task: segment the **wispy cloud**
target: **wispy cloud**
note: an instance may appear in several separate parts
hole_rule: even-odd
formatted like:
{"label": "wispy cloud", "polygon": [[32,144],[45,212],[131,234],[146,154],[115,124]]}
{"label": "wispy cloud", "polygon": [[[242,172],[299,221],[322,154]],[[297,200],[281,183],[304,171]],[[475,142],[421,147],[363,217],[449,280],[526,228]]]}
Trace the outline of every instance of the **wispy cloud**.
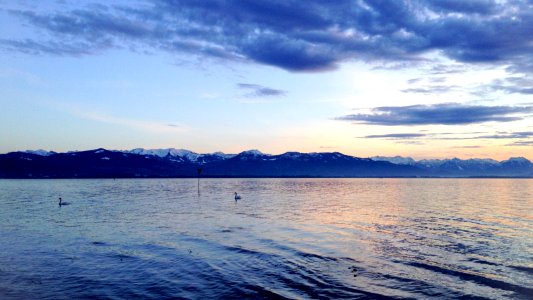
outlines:
{"label": "wispy cloud", "polygon": [[38,54],[73,55],[89,55],[114,48],[147,49],[242,61],[251,61],[294,71],[317,71],[334,69],[342,62],[351,60],[376,61],[417,61],[426,53],[438,51],[450,59],[464,63],[477,62],[509,65],[509,71],[533,72],[533,34],[533,13],[529,0],[497,1],[488,0],[450,1],[425,0],[413,1],[333,1],[312,0],[303,2],[274,0],[270,1],[175,1],[153,0],[134,7],[123,7],[113,4],[95,6],[91,5],[68,11],[46,12],[10,9],[11,14],[30,26],[44,33],[36,37],[23,36],[19,39],[2,39],[0,46],[7,50]]}
{"label": "wispy cloud", "polygon": [[432,69],[426,70],[430,76],[425,78],[413,78],[406,81],[409,86],[410,87],[399,90],[404,93],[410,93],[431,95],[432,94],[442,94],[460,91],[464,88],[454,84],[445,84],[448,79],[446,76],[432,76],[431,77]]}
{"label": "wispy cloud", "polygon": [[286,94],[286,91],[282,90],[276,89],[271,88],[256,84],[244,83],[238,83],[237,86],[241,89],[247,90],[248,92],[245,96],[250,98],[261,97],[273,97],[282,96]]}
{"label": "wispy cloud", "polygon": [[47,81],[40,77],[34,74],[24,71],[18,69],[8,68],[3,68],[1,69],[0,70],[0,78],[5,79],[13,79],[13,78],[24,81],[27,84],[34,86],[46,87],[50,84]]}
{"label": "wispy cloud", "polygon": [[370,113],[352,114],[338,117],[337,120],[348,121],[358,123],[374,125],[393,126],[430,125],[457,125],[490,122],[509,122],[523,119],[533,112],[533,106],[491,106],[469,105],[454,103],[442,103],[444,104],[403,106],[391,107],[381,107],[373,108]]}
{"label": "wispy cloud", "polygon": [[108,113],[84,107],[74,103],[55,101],[43,101],[41,104],[61,112],[69,114],[78,118],[109,124],[121,126],[136,130],[152,133],[178,133],[188,131],[187,127],[178,123],[128,118],[112,115]]}
{"label": "wispy cloud", "polygon": [[393,134],[371,135],[364,136],[364,138],[376,138],[381,139],[379,138],[394,139],[409,139],[422,137],[427,136],[426,134],[414,133],[395,133]]}
{"label": "wispy cloud", "polygon": [[447,93],[455,90],[459,88],[458,86],[454,85],[426,85],[428,86],[408,88],[401,90],[402,92],[407,93],[411,93],[430,94],[438,94]]}
{"label": "wispy cloud", "polygon": [[479,86],[474,90],[473,94],[484,95],[492,92],[499,91],[509,94],[514,94],[533,95],[533,77],[525,75],[527,76],[513,76],[501,79],[496,79],[488,84]]}
{"label": "wispy cloud", "polygon": [[399,140],[394,143],[400,144],[411,145],[422,145],[427,144],[424,141],[420,140]]}
{"label": "wispy cloud", "polygon": [[489,135],[479,136],[475,138],[484,139],[521,139],[526,138],[533,137],[533,132],[528,131],[526,132],[513,132],[501,134]]}
{"label": "wispy cloud", "polygon": [[428,72],[429,74],[436,75],[450,75],[464,72],[466,67],[465,65],[457,64],[437,64],[432,66]]}
{"label": "wispy cloud", "polygon": [[476,145],[469,145],[465,146],[455,146],[451,148],[467,149],[474,149],[483,148],[482,146]]}
{"label": "wispy cloud", "polygon": [[113,116],[105,113],[95,112],[91,112],[75,110],[76,115],[85,119],[116,125],[123,126],[142,131],[153,133],[163,133],[182,132],[186,131],[184,127],[177,124],[167,123],[154,121],[140,120],[128,118]]}
{"label": "wispy cloud", "polygon": [[[533,132],[526,131],[528,132],[498,132],[497,134],[489,135],[479,135],[480,132],[460,133],[451,133],[447,132],[441,133],[437,132],[431,133],[396,133],[373,135],[360,136],[359,138],[382,139],[395,141],[397,143],[410,143],[414,141],[419,142],[425,141],[444,140],[456,141],[463,140],[489,140],[493,139],[495,140],[506,139],[510,140],[515,139],[528,139],[533,138]],[[466,146],[457,146],[453,148],[479,148],[482,146],[473,146],[470,145]],[[518,145],[522,144],[529,145],[530,141],[517,141]]]}
{"label": "wispy cloud", "polygon": [[518,141],[505,145],[508,146],[526,146],[533,147],[533,141]]}

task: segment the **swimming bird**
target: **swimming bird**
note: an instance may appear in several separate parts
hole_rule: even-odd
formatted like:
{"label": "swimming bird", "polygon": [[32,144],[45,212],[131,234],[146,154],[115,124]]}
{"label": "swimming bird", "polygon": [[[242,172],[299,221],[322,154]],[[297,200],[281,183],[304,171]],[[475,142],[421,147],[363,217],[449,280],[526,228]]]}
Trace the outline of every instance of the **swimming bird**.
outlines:
{"label": "swimming bird", "polygon": [[60,196],[59,198],[59,206],[70,205],[70,203],[68,202],[62,202],[62,198]]}
{"label": "swimming bird", "polygon": [[240,200],[241,198],[241,196],[236,193],[238,192],[235,192],[235,200]]}

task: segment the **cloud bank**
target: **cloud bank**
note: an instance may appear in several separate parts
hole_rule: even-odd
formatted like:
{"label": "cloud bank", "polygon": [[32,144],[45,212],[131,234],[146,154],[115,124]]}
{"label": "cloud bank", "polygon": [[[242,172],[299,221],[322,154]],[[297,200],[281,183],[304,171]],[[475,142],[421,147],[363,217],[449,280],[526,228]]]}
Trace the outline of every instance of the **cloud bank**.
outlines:
{"label": "cloud bank", "polygon": [[[511,147],[520,146],[533,147],[533,131],[520,131],[516,132],[497,132],[497,134],[491,135],[478,135],[482,132],[458,133],[452,133],[448,132],[440,133],[396,133],[373,135],[362,136],[358,138],[371,139],[380,139],[393,141],[393,142],[398,144],[419,145],[423,145],[429,141],[442,140],[458,141],[463,140],[516,140],[512,142],[504,145]],[[468,149],[474,149],[483,148],[483,146],[477,145],[464,145],[460,146],[454,146],[451,148]],[[470,136],[461,136],[466,134]],[[479,134],[473,136],[470,134]]]}
{"label": "cloud bank", "polygon": [[38,31],[39,35],[17,38],[0,38],[0,47],[5,50],[36,54],[71,55],[90,55],[117,48],[166,52],[257,63],[278,67],[290,71],[308,72],[334,69],[342,62],[353,60],[372,61],[419,61],[425,53],[436,52],[455,61],[473,63],[506,64],[511,71],[533,73],[533,3],[527,0],[496,1],[492,0],[373,0],[304,1],[278,0],[263,1],[241,0],[193,0],[187,1],[165,0],[152,0],[129,7],[110,4],[88,5],[73,10],[49,11],[34,11],[26,9],[10,9],[9,13],[25,25]]}
{"label": "cloud bank", "polygon": [[403,106],[393,107],[377,107],[372,109],[370,114],[352,114],[338,117],[337,120],[349,121],[357,123],[375,125],[393,126],[428,125],[456,125],[480,123],[491,122],[507,122],[525,119],[525,115],[533,113],[533,106],[493,106],[467,105],[456,103],[442,103],[444,104]]}

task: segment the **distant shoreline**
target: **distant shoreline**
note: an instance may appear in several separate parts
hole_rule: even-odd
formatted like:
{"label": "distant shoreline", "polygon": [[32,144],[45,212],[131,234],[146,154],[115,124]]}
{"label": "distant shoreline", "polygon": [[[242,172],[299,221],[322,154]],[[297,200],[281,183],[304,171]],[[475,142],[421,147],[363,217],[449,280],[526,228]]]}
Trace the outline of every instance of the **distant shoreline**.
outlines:
{"label": "distant shoreline", "polygon": [[151,150],[145,153],[134,150],[127,152],[116,151],[99,148],[94,150],[68,153],[40,153],[16,152],[0,155],[0,178],[183,178],[256,178],[533,178],[533,163],[522,157],[510,158],[504,161],[481,159],[462,160],[458,159],[419,161],[398,157],[373,159],[350,156],[337,152],[309,153],[289,152],[279,155],[264,154],[257,150],[245,151],[235,155],[227,155],[222,153],[200,154],[186,150],[174,149]]}
{"label": "distant shoreline", "polygon": [[[465,176],[461,177],[431,176],[363,176],[359,177],[349,176],[204,176],[199,179],[533,179],[533,176],[528,177],[524,176]],[[37,180],[56,179],[107,179],[111,180],[116,179],[198,179],[198,177],[188,176],[179,176],[169,177],[163,176],[157,177],[153,176],[147,177],[143,177],[137,176],[139,177],[0,177],[0,180],[4,179],[15,179],[20,180],[33,179]]]}

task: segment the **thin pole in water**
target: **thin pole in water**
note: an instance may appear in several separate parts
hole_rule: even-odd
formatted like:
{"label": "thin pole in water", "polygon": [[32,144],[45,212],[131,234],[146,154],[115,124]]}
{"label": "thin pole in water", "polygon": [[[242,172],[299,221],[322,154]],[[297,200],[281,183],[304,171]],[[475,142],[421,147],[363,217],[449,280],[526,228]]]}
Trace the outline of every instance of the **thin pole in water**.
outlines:
{"label": "thin pole in water", "polygon": [[197,181],[198,191],[198,195],[200,195],[200,176],[202,172],[202,170],[203,169],[199,168],[197,170],[198,177]]}

